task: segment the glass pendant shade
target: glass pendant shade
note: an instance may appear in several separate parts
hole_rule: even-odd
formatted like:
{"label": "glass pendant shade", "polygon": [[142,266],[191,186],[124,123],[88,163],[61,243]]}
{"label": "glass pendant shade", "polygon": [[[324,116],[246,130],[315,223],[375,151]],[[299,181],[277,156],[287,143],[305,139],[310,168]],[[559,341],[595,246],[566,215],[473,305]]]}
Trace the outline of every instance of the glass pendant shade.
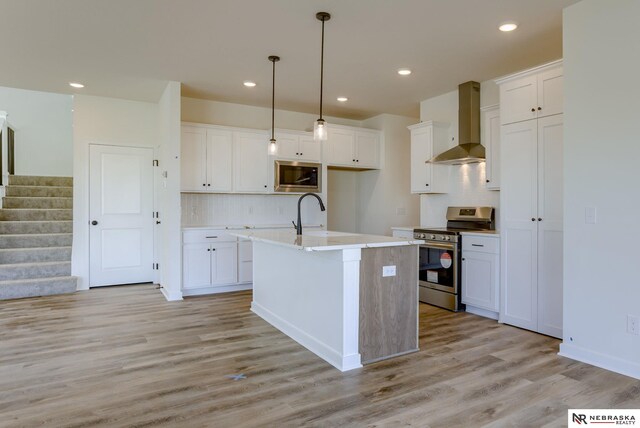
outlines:
{"label": "glass pendant shade", "polygon": [[273,155],[277,154],[277,147],[276,140],[272,138],[270,141],[269,148],[269,154]]}
{"label": "glass pendant shade", "polygon": [[322,119],[318,119],[318,120],[314,122],[314,140],[317,141],[326,141],[328,137],[327,132],[327,123]]}

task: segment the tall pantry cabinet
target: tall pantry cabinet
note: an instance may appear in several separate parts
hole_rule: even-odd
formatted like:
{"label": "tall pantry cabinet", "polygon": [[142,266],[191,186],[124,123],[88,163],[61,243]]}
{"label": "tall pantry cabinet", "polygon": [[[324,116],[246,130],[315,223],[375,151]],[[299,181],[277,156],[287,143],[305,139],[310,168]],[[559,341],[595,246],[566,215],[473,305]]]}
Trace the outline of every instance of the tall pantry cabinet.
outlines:
{"label": "tall pantry cabinet", "polygon": [[506,323],[562,339],[563,196],[562,162],[563,156],[562,66],[560,61],[496,80],[500,87],[501,147],[501,193],[500,197],[501,227],[501,294],[500,321]]}

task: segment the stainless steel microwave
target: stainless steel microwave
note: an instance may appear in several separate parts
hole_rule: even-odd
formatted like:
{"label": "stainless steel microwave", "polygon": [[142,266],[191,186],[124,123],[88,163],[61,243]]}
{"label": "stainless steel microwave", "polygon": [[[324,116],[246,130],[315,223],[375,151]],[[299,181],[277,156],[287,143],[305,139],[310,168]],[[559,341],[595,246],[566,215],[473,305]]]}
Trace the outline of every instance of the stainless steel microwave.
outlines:
{"label": "stainless steel microwave", "polygon": [[309,192],[320,193],[322,190],[322,165],[319,163],[313,163],[293,161],[287,161],[275,160],[275,184],[274,188],[275,192]]}

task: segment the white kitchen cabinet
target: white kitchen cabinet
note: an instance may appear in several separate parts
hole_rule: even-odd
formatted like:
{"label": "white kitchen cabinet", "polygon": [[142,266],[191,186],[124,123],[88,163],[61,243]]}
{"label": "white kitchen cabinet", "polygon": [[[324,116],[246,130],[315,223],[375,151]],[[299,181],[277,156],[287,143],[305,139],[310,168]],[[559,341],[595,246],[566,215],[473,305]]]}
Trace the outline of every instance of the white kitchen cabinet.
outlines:
{"label": "white kitchen cabinet", "polygon": [[268,137],[265,133],[241,132],[233,132],[233,139],[234,160],[233,164],[234,184],[234,191],[240,193],[267,193],[269,189],[269,174]]}
{"label": "white kitchen cabinet", "polygon": [[184,295],[192,295],[213,293],[247,289],[252,281],[252,250],[250,241],[242,241],[238,242],[237,238],[229,234],[227,230],[217,229],[195,229],[183,231],[183,282],[182,287]]}
{"label": "white kitchen cabinet", "polygon": [[375,169],[379,168],[381,145],[381,134],[379,131],[329,125],[328,129],[327,152],[327,162],[328,166],[332,166],[359,169]]}
{"label": "white kitchen cabinet", "polygon": [[563,153],[563,115],[559,114],[538,119],[503,125],[501,136],[501,166],[502,170],[501,199],[501,302],[500,321],[556,337],[562,338],[562,291],[563,235],[562,227],[563,195],[562,163]]}
{"label": "white kitchen cabinet", "polygon": [[486,150],[485,175],[487,189],[496,190],[500,190],[500,111],[498,105],[482,108],[482,118],[481,122],[482,142]]}
{"label": "white kitchen cabinet", "polygon": [[[495,319],[499,310],[499,237],[490,235],[484,236],[462,234],[462,270],[461,274],[462,302],[467,304],[467,311],[489,316]],[[486,314],[473,309],[477,308],[491,312]]]}
{"label": "white kitchen cabinet", "polygon": [[321,162],[322,150],[322,146],[321,142],[317,142],[313,139],[313,135],[309,133],[297,133],[282,131],[276,131],[277,153],[273,156],[278,159],[285,159],[309,162]]}
{"label": "white kitchen cabinet", "polygon": [[561,61],[557,61],[539,67],[495,80],[500,86],[500,115],[502,125],[539,118],[562,113],[563,109],[563,70]]}
{"label": "white kitchen cabinet", "polygon": [[183,126],[181,134],[181,190],[185,192],[232,192],[232,133],[229,131],[192,126]]}
{"label": "white kitchen cabinet", "polygon": [[434,155],[443,152],[449,148],[447,144],[449,124],[437,122],[429,121],[413,125],[409,127],[411,134],[411,193],[447,193],[449,190],[449,181],[450,165],[433,164],[428,162]]}

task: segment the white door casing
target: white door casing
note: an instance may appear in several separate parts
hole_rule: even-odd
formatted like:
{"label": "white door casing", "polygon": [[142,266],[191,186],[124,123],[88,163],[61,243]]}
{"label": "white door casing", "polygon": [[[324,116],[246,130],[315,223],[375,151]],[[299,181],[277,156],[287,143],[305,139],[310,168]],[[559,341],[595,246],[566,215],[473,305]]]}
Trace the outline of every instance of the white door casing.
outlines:
{"label": "white door casing", "polygon": [[89,179],[89,211],[90,215],[89,234],[90,269],[89,276],[89,287],[148,282],[153,281],[153,225],[155,221],[153,217],[153,148],[144,148],[111,146],[91,144],[90,148]]}

